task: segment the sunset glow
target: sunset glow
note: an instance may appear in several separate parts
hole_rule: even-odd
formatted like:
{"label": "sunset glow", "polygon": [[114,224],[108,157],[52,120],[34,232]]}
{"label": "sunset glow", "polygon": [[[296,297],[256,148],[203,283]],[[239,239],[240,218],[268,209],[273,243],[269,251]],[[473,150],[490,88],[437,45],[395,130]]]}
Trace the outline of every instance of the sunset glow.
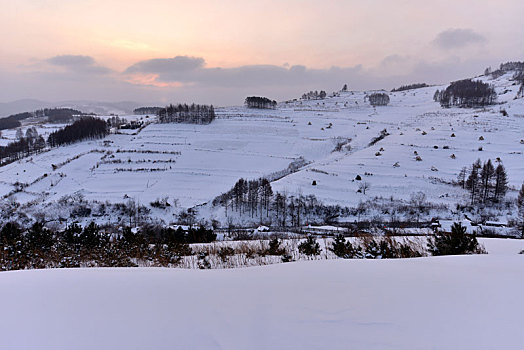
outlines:
{"label": "sunset glow", "polygon": [[[242,99],[233,92],[226,98],[215,99],[207,83],[185,76],[186,84],[177,83],[178,79],[171,74],[168,81],[162,78],[164,72],[154,72],[132,78],[123,73],[131,66],[142,61],[173,58],[178,56],[201,57],[205,62],[202,68],[235,69],[248,66],[267,65],[277,67],[304,66],[318,71],[320,76],[333,67],[362,67],[358,75],[342,74],[336,79],[329,75],[317,78],[325,89],[334,89],[346,82],[356,88],[388,88],[396,84],[422,80],[438,82],[459,78],[456,70],[445,68],[451,62],[473,72],[501,61],[515,59],[524,55],[523,28],[516,13],[524,13],[524,5],[521,1],[505,0],[494,5],[489,1],[444,1],[430,4],[418,1],[328,1],[322,2],[305,0],[265,1],[153,1],[51,0],[3,0],[0,5],[0,29],[8,35],[2,35],[3,51],[0,60],[0,77],[14,85],[10,91],[3,91],[0,100],[5,101],[21,98],[52,98],[40,89],[57,69],[46,63],[52,57],[63,55],[92,57],[96,66],[105,68],[105,73],[96,77],[90,72],[89,83],[78,84],[74,89],[58,82],[86,73],[73,67],[63,67],[54,83],[64,98],[102,98],[96,91],[96,86],[110,81],[116,87],[109,98],[116,100],[133,95],[139,100],[158,100],[167,94],[176,94],[188,98],[217,103],[233,103]],[[308,88],[307,79],[303,78],[279,92],[278,98],[289,98]],[[437,39],[447,31],[451,34],[440,38],[452,40],[457,33],[463,33],[456,45]],[[135,91],[136,85],[163,87],[160,91]],[[254,76],[249,76],[253,90],[264,89]],[[228,78],[223,79],[222,89],[229,87]],[[198,93],[197,88],[206,88],[206,93]],[[217,80],[215,88],[222,88]],[[462,13],[471,13],[466,19]]]}

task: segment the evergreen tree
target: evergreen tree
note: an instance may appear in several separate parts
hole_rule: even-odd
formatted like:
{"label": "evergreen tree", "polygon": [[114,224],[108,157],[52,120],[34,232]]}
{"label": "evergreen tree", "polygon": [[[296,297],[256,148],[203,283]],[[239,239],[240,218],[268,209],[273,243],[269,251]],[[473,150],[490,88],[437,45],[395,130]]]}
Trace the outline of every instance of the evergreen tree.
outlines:
{"label": "evergreen tree", "polygon": [[427,87],[429,86],[425,83],[413,83],[415,84],[403,85],[398,88],[393,89],[390,91],[394,92],[397,92],[415,89],[419,89],[422,88]]}
{"label": "evergreen tree", "polygon": [[446,108],[454,106],[459,107],[465,107],[469,108],[476,107],[480,107],[493,104],[496,100],[497,95],[494,88],[490,85],[481,81],[474,81],[470,79],[461,80],[453,82],[442,92],[438,96],[441,106]]}
{"label": "evergreen tree", "polygon": [[135,114],[142,115],[151,114],[156,115],[164,108],[160,107],[138,107],[140,108],[135,108],[133,112]]}
{"label": "evergreen tree", "polygon": [[269,217],[270,202],[273,195],[273,191],[271,185],[271,184],[268,179],[264,178],[262,178],[261,183],[261,189],[262,203],[261,208],[264,207],[266,211],[266,217]]}
{"label": "evergreen tree", "polygon": [[486,203],[490,197],[490,193],[493,187],[492,181],[495,174],[495,170],[492,163],[489,158],[484,164],[480,173],[480,178],[482,189],[481,187],[482,203]]}
{"label": "evergreen tree", "polygon": [[1,231],[0,232],[0,243],[4,246],[14,246],[16,242],[21,240],[22,236],[22,232],[20,228],[16,223],[12,222],[8,222],[3,226]]}
{"label": "evergreen tree", "polygon": [[5,271],[8,270],[16,270],[25,268],[27,265],[26,249],[23,243],[22,231],[16,223],[8,222],[2,228],[0,232],[0,269]]}
{"label": "evergreen tree", "polygon": [[273,206],[275,213],[277,223],[282,227],[286,227],[287,211],[287,199],[286,195],[281,193],[277,193],[274,200]]}
{"label": "evergreen tree", "polygon": [[434,94],[433,99],[436,102],[440,101],[441,92],[437,89]]}
{"label": "evergreen tree", "polygon": [[300,253],[310,256],[318,255],[321,253],[321,249],[319,244],[314,237],[310,235],[305,239],[307,240],[303,242],[298,245],[298,249]]}
{"label": "evergreen tree", "polygon": [[338,257],[346,259],[350,259],[358,256],[360,252],[360,248],[356,249],[350,242],[346,240],[344,236],[340,234],[335,236],[332,245],[332,247],[328,249],[331,251]]}
{"label": "evergreen tree", "polygon": [[500,202],[504,197],[507,191],[508,187],[508,183],[507,174],[504,167],[500,162],[496,167],[495,172],[494,198],[493,198],[495,202]]}
{"label": "evergreen tree", "polygon": [[480,253],[480,249],[476,237],[472,235],[468,235],[466,232],[466,228],[459,223],[454,223],[452,226],[451,233],[444,233],[440,232],[434,235],[432,239],[429,240],[428,245],[428,249],[432,255],[452,255],[471,254]]}
{"label": "evergreen tree", "polygon": [[[316,91],[310,91],[306,93],[303,94],[301,98],[304,100],[311,100],[324,99],[327,95],[327,93],[323,90],[319,91],[315,90]],[[344,90],[343,90],[341,91],[346,91]],[[347,85],[346,88],[347,90]]]}
{"label": "evergreen tree", "polygon": [[189,105],[185,104],[181,104],[175,105],[171,104],[157,111],[160,123],[178,123],[201,124],[209,124],[216,118],[214,108],[212,105],[203,105],[193,104]]}
{"label": "evergreen tree", "polygon": [[35,222],[32,226],[27,232],[25,236],[26,243],[28,247],[34,250],[40,250],[44,253],[49,251],[53,245],[54,240],[51,231],[45,228],[43,222]]}
{"label": "evergreen tree", "polygon": [[48,142],[51,147],[59,146],[65,144],[70,144],[84,140],[102,138],[108,134],[108,130],[107,123],[101,119],[93,117],[85,117],[76,121],[72,124],[51,133],[48,138]]}
{"label": "evergreen tree", "polygon": [[524,237],[524,183],[523,183],[520,189],[517,199],[517,209],[518,213],[519,221],[522,237],[523,239]]}
{"label": "evergreen tree", "polygon": [[251,97],[246,97],[245,101],[245,105],[249,108],[269,109],[273,109],[277,107],[277,102],[274,100],[270,100],[269,98],[256,96],[249,96]]}
{"label": "evergreen tree", "polygon": [[[482,166],[480,160],[478,160],[472,165],[469,177],[465,183],[465,187],[471,192],[471,204],[480,203],[487,204],[501,201],[504,197],[508,188],[508,183],[507,174],[503,165],[498,161],[499,163],[495,169],[490,159],[488,159]],[[462,185],[462,181],[464,174],[464,168],[459,175],[457,184]]]}
{"label": "evergreen tree", "polygon": [[269,243],[269,247],[267,251],[267,254],[270,255],[282,255],[286,254],[286,252],[285,248],[282,248],[281,245],[282,242],[277,238],[276,237],[272,239],[271,239]]}
{"label": "evergreen tree", "polygon": [[472,166],[471,169],[470,174],[466,182],[466,188],[470,191],[471,195],[471,204],[474,204],[476,199],[479,194],[479,170],[481,167],[481,163],[479,158]]}

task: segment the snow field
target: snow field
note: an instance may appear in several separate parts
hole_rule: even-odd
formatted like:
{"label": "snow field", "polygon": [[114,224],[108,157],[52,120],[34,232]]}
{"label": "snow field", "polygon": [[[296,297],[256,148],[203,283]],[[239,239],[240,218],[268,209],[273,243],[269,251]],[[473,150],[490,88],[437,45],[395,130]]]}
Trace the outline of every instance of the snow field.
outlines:
{"label": "snow field", "polygon": [[[165,124],[150,124],[140,131],[128,130],[121,134],[113,134],[102,140],[88,141],[51,150],[0,168],[0,194],[7,200],[15,200],[36,210],[66,195],[81,195],[90,200],[121,202],[131,199],[142,205],[166,196],[172,201],[176,199],[182,209],[210,202],[216,196],[230,189],[239,178],[253,179],[286,169],[290,163],[302,157],[310,164],[272,183],[274,191],[315,196],[326,203],[352,206],[379,197],[409,200],[413,193],[424,192],[429,202],[452,206],[467,201],[468,192],[448,184],[455,180],[462,167],[468,167],[479,157],[482,161],[500,158],[506,168],[511,188],[520,187],[524,178],[524,144],[520,143],[524,133],[524,99],[513,99],[518,88],[510,79],[510,73],[489,82],[495,85],[501,102],[508,102],[483,109],[442,109],[433,99],[434,90],[446,88],[441,86],[391,93],[391,104],[385,107],[371,107],[365,99],[366,92],[341,92],[339,96],[316,100],[281,103],[276,110],[257,110],[235,107],[217,108],[217,119],[209,125]],[[370,185],[365,194],[358,192],[360,181],[354,181],[357,175]],[[374,145],[368,144],[386,128],[389,135]],[[346,142],[352,149],[333,152],[339,142]],[[156,214],[171,219],[179,208],[172,208],[172,212]],[[20,192],[13,193],[19,183],[29,185]],[[510,115],[506,118],[499,112],[503,107]],[[128,119],[140,119],[144,116],[123,116]],[[3,135],[14,136],[14,131],[6,130]],[[509,191],[508,198],[516,197],[516,191]],[[223,212],[210,214],[223,219]],[[56,126],[45,125],[39,126],[42,130]],[[52,164],[60,166],[53,170]]]}
{"label": "snow field", "polygon": [[520,322],[524,308],[521,296],[524,291],[522,255],[501,253],[492,255],[388,260],[336,260],[303,262],[230,270],[189,270],[148,268],[126,269],[72,269],[5,272],[0,274],[0,299],[10,301],[3,306],[0,324],[3,345],[7,349],[162,349],[340,349],[481,349],[518,348],[521,342]]}

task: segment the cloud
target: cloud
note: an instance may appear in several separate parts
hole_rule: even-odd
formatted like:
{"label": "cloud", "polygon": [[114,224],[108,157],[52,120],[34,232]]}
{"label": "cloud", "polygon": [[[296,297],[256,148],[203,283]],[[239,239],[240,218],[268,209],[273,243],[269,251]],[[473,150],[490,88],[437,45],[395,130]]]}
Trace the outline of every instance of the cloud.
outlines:
{"label": "cloud", "polygon": [[409,55],[405,55],[393,54],[383,58],[376,67],[370,69],[374,75],[391,76],[396,76],[405,74],[413,70],[418,61],[417,58]]}
{"label": "cloud", "polygon": [[139,73],[162,74],[169,74],[175,72],[181,72],[192,71],[200,68],[205,65],[205,60],[199,57],[181,56],[177,56],[172,58],[159,58],[141,61],[127,68],[125,73]]}
{"label": "cloud", "polygon": [[301,65],[288,66],[264,65],[247,65],[229,68],[215,67],[205,67],[205,59],[197,57],[179,56],[165,59],[161,58],[142,61],[132,65],[123,72],[129,82],[146,82],[150,85],[161,86],[175,83],[179,86],[201,86],[224,87],[230,88],[234,87],[277,86],[290,86],[320,84],[328,80],[339,80],[345,75],[353,75],[361,71],[360,66],[342,68],[334,67],[327,69],[311,69]]}
{"label": "cloud", "polygon": [[111,72],[111,69],[101,66],[96,63],[95,59],[90,56],[80,55],[59,55],[43,60],[47,63],[53,66],[61,68],[69,72],[84,74],[106,74]]}
{"label": "cloud", "polygon": [[49,63],[60,66],[81,66],[92,65],[96,62],[92,57],[88,56],[78,55],[57,55],[59,56],[52,57],[46,60]]}
{"label": "cloud", "polygon": [[447,83],[451,81],[472,76],[482,71],[484,67],[493,64],[489,60],[480,58],[472,60],[460,58],[456,56],[449,57],[444,60],[428,61],[407,55],[396,54],[385,57],[377,66],[365,68],[361,65],[342,67],[335,66],[322,69],[308,67],[301,65],[247,65],[226,68],[220,67],[208,67],[203,64],[204,59],[191,57],[190,62],[202,62],[202,64],[195,64],[189,69],[181,69],[177,64],[174,70],[169,69],[173,59],[156,59],[138,62],[124,71],[122,76],[126,82],[146,88],[156,88],[166,93],[174,94],[179,101],[190,101],[211,102],[215,104],[236,104],[246,96],[259,94],[279,100],[297,97],[306,91],[317,90],[335,91],[347,83],[350,89],[360,90],[381,89],[388,89],[416,82],[423,82],[431,84]]}
{"label": "cloud", "polygon": [[[6,101],[26,97],[54,100],[59,96],[64,99],[135,100],[148,104],[178,102],[210,103],[223,106],[241,104],[245,97],[251,95],[263,95],[280,101],[301,96],[306,91],[315,90],[336,91],[347,83],[350,90],[388,89],[416,82],[424,82],[429,84],[444,83],[473,76],[483,71],[486,66],[492,66],[497,63],[483,56],[470,59],[454,56],[429,61],[401,53],[387,56],[377,66],[335,66],[327,68],[313,68],[302,65],[245,65],[234,67],[208,67],[201,57],[180,56],[169,58],[158,58],[136,62],[121,72],[112,71],[99,65],[93,57],[78,55],[62,55],[39,61],[34,65],[21,67],[19,72],[0,71],[0,81],[5,81],[10,87],[3,96]],[[92,74],[98,70],[109,74]]]}
{"label": "cloud", "polygon": [[488,40],[484,36],[480,34],[475,32],[471,29],[450,28],[438,34],[432,42],[433,44],[442,49],[447,50],[461,48],[466,46],[482,44]]}

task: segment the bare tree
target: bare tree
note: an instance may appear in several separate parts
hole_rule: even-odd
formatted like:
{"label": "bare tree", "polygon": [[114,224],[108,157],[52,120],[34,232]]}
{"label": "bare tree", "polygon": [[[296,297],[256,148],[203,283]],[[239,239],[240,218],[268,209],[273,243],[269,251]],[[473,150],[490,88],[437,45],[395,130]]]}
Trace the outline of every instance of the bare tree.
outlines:
{"label": "bare tree", "polygon": [[364,181],[365,182],[360,183],[358,187],[358,191],[361,192],[365,195],[367,190],[370,188],[370,184],[369,183]]}
{"label": "bare tree", "polygon": [[361,201],[360,201],[356,209],[357,215],[357,224],[358,222],[359,224],[361,215],[365,213],[367,209],[365,204]]}
{"label": "bare tree", "polygon": [[467,167],[463,167],[459,173],[457,178],[459,186],[460,185],[464,190],[466,187],[466,183]]}

